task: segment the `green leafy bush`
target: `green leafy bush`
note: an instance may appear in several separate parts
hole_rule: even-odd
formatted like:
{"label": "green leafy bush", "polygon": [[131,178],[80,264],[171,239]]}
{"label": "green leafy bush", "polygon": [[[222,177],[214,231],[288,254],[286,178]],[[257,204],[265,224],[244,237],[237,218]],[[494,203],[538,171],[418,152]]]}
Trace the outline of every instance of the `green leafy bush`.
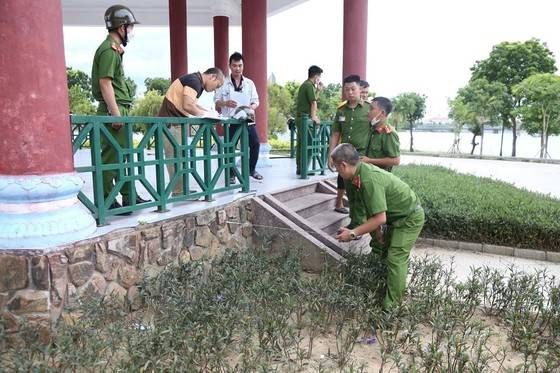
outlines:
{"label": "green leafy bush", "polygon": [[396,168],[395,174],[408,183],[420,198],[426,213],[426,221],[422,235],[427,237],[466,241],[560,252],[560,201],[551,197],[517,188],[509,184],[484,178],[461,174],[442,167],[409,165]]}
{"label": "green leafy bush", "polygon": [[289,151],[290,149],[290,141],[288,140],[283,140],[271,138],[269,138],[268,141],[269,145],[270,145],[272,150],[275,151]]}

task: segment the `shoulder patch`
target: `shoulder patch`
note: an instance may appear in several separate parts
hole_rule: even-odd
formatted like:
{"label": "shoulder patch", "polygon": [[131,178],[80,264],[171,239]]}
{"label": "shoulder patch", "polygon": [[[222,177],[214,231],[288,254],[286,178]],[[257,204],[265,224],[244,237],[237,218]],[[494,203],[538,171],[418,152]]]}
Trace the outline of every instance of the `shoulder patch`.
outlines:
{"label": "shoulder patch", "polygon": [[124,51],[120,45],[115,44],[111,44],[111,48],[116,51],[120,54],[122,54]]}

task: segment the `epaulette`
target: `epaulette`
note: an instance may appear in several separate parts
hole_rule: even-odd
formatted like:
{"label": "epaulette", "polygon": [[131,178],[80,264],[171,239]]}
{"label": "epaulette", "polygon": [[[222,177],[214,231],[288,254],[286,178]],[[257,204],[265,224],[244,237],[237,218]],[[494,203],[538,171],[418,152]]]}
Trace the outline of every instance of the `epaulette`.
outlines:
{"label": "epaulette", "polygon": [[337,106],[337,109],[341,109],[343,107],[347,104],[347,100],[344,101]]}
{"label": "epaulette", "polygon": [[116,44],[112,43],[114,44],[111,44],[111,48],[116,51],[120,54],[123,54],[124,52],[124,50],[120,45]]}

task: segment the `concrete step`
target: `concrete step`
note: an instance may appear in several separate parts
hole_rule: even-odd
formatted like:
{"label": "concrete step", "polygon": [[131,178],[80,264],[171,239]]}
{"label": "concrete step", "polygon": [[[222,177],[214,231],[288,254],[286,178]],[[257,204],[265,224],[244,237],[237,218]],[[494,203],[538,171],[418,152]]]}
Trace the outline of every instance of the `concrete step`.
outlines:
{"label": "concrete step", "polygon": [[323,211],[315,215],[308,217],[309,222],[314,226],[328,234],[331,235],[335,234],[337,230],[340,226],[344,226],[349,224],[349,218],[348,214],[343,214],[336,212],[331,208],[331,209]]}
{"label": "concrete step", "polygon": [[307,218],[333,209],[336,196],[332,194],[322,193],[312,193],[293,199],[284,202],[286,206],[294,211],[303,218]]}
{"label": "concrete step", "polygon": [[285,202],[293,199],[303,197],[310,194],[315,193],[317,188],[318,183],[314,183],[306,185],[300,187],[282,191],[271,195],[280,202]]}
{"label": "concrete step", "polygon": [[346,252],[354,254],[366,254],[372,251],[369,245],[371,238],[370,234],[366,234],[361,236],[359,240],[354,240],[349,242],[339,243],[340,248]]}

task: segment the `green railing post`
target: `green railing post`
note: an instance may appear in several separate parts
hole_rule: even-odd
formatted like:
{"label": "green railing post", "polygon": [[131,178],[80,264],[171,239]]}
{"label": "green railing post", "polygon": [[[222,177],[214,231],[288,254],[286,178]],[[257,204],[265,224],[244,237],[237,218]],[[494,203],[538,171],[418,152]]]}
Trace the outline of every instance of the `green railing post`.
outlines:
{"label": "green railing post", "polygon": [[152,124],[156,126],[154,139],[156,164],[156,188],[159,198],[157,211],[162,212],[166,211],[167,201],[167,197],[165,182],[165,171],[166,165],[164,157],[164,141],[163,126],[166,124],[159,122],[161,123]]}
{"label": "green railing post", "polygon": [[309,139],[310,135],[309,130],[309,122],[311,122],[309,115],[303,113],[302,118],[302,128],[303,132],[300,138],[303,142],[300,148],[301,152],[300,178],[304,179],[308,179],[308,171],[309,163],[308,156],[309,146],[310,148]]}
{"label": "green railing post", "polygon": [[249,175],[249,148],[248,127],[248,123],[245,121],[239,129],[242,131],[241,136],[241,157],[242,183],[242,192],[249,192],[250,188]]}
{"label": "green railing post", "polygon": [[206,194],[205,201],[212,201],[212,189],[211,185],[212,181],[211,172],[211,134],[211,130],[210,126],[213,126],[213,123],[209,123],[206,119],[201,125],[200,131],[203,131],[202,136],[203,143],[204,171],[204,181]]}
{"label": "green railing post", "polygon": [[329,159],[328,160],[329,155],[330,131],[330,127],[331,129],[330,123],[322,123],[321,126],[321,146],[322,144],[321,153],[322,164],[321,171],[321,175],[325,175],[325,171],[327,167]]}
{"label": "green railing post", "polygon": [[123,159],[126,167],[122,168],[125,182],[124,187],[129,190],[127,191],[129,198],[129,205],[136,205],[136,194],[134,186],[134,181],[131,176],[134,175],[134,152],[133,133],[132,129],[134,124],[125,122],[120,130],[121,131],[125,130],[126,136],[126,149],[119,148],[119,152],[122,152]]}
{"label": "green railing post", "polygon": [[189,179],[191,162],[189,158],[191,154],[188,147],[192,146],[190,139],[190,125],[185,123],[180,124],[181,132],[180,149],[179,154],[180,162],[177,163],[178,169],[182,172],[181,178],[183,186],[183,195],[190,196],[190,177]]}
{"label": "green railing post", "polygon": [[294,158],[295,156],[295,142],[297,131],[296,121],[293,117],[288,120],[288,127],[290,131],[290,158]]}
{"label": "green railing post", "polygon": [[91,148],[90,150],[93,169],[92,168],[94,204],[96,210],[94,213],[98,226],[104,225],[107,214],[107,209],[104,195],[103,176],[103,172],[100,167],[102,163],[101,152],[101,126],[93,124],[92,131],[92,136],[90,133],[90,144]]}

